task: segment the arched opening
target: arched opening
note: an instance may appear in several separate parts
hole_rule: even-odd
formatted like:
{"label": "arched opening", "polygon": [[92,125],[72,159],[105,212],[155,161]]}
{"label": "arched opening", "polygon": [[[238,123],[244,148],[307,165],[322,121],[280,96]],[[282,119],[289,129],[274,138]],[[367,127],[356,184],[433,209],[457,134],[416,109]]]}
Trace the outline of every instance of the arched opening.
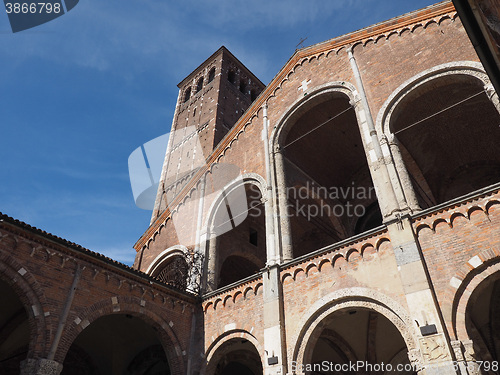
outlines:
{"label": "arched opening", "polygon": [[253,88],[250,92],[250,97],[252,102],[256,99],[258,95],[256,90],[254,89]]}
{"label": "arched opening", "polygon": [[244,185],[225,193],[223,198],[217,208],[213,222],[213,238],[210,244],[216,248],[209,250],[217,260],[214,265],[216,277],[214,281],[216,288],[220,288],[255,274],[266,265],[266,235],[264,206],[260,189],[254,184],[246,181]]}
{"label": "arched opening", "polygon": [[247,85],[245,81],[243,79],[241,80],[240,81],[239,89],[241,93],[246,94],[246,89]]}
{"label": "arched opening", "polygon": [[214,80],[215,76],[215,67],[214,67],[209,71],[208,78],[208,83],[212,82]]}
{"label": "arched opening", "polygon": [[236,374],[241,375],[254,375],[254,373],[250,368],[245,365],[238,362],[229,362],[228,364],[224,366],[224,367],[220,373],[222,375],[232,375]]}
{"label": "arched opening", "polygon": [[259,375],[263,374],[262,364],[259,353],[251,342],[243,338],[236,338],[227,341],[218,348],[207,367],[207,375],[231,375],[235,374],[242,375]]}
{"label": "arched opening", "polygon": [[246,258],[241,256],[231,255],[226,258],[223,263],[220,270],[219,287],[222,287],[231,284],[248,276],[253,275],[259,271],[263,266],[260,267],[252,261]]}
{"label": "arched opening", "polygon": [[69,374],[75,375],[120,374],[167,375],[171,373],[166,355],[161,344],[157,331],[138,317],[126,314],[104,316],[96,320],[81,332],[72,344],[65,358],[61,375]]}
{"label": "arched opening", "polygon": [[187,88],[184,94],[184,102],[186,102],[190,99],[191,95],[191,87]]}
{"label": "arched opening", "polygon": [[364,209],[364,214],[356,221],[355,232],[357,234],[362,233],[370,229],[374,228],[378,226],[382,223],[383,218],[379,207],[378,202],[374,202]]}
{"label": "arched opening", "polygon": [[[337,91],[331,91],[316,96],[306,102],[287,119],[279,139],[279,146],[283,161],[286,190],[287,211],[290,221],[292,244],[294,256],[299,256],[381,225],[382,220],[359,129],[355,111],[351,104],[348,96]],[[279,199],[284,199],[281,193]]]}
{"label": "arched opening", "polygon": [[[339,310],[327,316],[312,333],[307,345],[303,363],[306,374],[384,374],[390,364],[395,374],[416,374],[411,368],[409,359],[407,354],[408,350],[402,335],[392,322],[379,312],[366,308],[355,307]],[[381,363],[387,364],[385,370],[381,372],[379,367]],[[361,364],[352,372],[351,364]]]}
{"label": "arched opening", "polygon": [[484,83],[475,77],[463,74],[448,74],[429,80],[419,85],[402,98],[391,115],[390,130],[399,140],[401,153],[421,207],[424,208],[436,205],[500,181],[500,155],[497,148],[500,137],[500,115],[484,90]]}
{"label": "arched opening", "polygon": [[166,284],[171,285],[181,290],[185,290],[187,286],[188,272],[188,265],[186,260],[184,256],[178,255],[173,255],[163,260],[155,269],[151,275],[156,278],[160,281]]}
{"label": "arched opening", "polygon": [[228,73],[227,78],[230,83],[235,84],[236,79],[236,75],[234,71],[235,70],[230,70]]}
{"label": "arched opening", "polygon": [[[472,294],[467,305],[465,319],[466,323],[467,333],[473,342],[474,346],[475,357],[477,361],[485,361],[485,363],[498,363],[500,359],[500,273],[497,272],[479,284]],[[496,370],[490,368],[491,372],[487,372],[485,368],[481,368],[485,374],[500,374],[500,371],[497,366]]]}
{"label": "arched opening", "polygon": [[201,91],[203,87],[204,80],[203,77],[200,77],[197,82],[196,91],[197,93]]}
{"label": "arched opening", "polygon": [[27,356],[30,337],[29,332],[29,325],[27,313],[21,301],[14,290],[5,282],[0,279],[0,293],[2,300],[0,307],[0,374],[13,375],[19,374],[20,368],[20,364]]}

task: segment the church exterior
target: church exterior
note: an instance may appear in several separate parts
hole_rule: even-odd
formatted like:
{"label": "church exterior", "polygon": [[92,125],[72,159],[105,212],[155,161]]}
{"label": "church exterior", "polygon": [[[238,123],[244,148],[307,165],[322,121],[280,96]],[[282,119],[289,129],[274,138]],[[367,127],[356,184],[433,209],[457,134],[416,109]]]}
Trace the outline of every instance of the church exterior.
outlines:
{"label": "church exterior", "polygon": [[131,268],[3,215],[0,222],[0,287],[9,307],[0,308],[0,373],[25,374],[376,374],[500,374],[500,151],[500,102],[450,1],[441,3],[296,51],[267,87],[223,46],[179,84],[179,94],[150,226],[134,246],[138,254]]}

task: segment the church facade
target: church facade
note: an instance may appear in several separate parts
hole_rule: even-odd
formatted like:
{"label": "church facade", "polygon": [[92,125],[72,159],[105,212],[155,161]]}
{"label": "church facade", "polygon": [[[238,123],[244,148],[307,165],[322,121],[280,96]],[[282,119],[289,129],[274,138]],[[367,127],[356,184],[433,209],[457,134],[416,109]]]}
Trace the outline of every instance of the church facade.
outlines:
{"label": "church facade", "polygon": [[499,374],[500,348],[500,131],[500,102],[450,1],[441,3],[296,51],[267,87],[223,46],[179,84],[179,94],[150,226],[134,246],[138,254],[132,269],[4,216],[0,223],[1,285],[11,308],[1,310],[0,354],[6,373],[21,365],[23,374],[325,374]]}

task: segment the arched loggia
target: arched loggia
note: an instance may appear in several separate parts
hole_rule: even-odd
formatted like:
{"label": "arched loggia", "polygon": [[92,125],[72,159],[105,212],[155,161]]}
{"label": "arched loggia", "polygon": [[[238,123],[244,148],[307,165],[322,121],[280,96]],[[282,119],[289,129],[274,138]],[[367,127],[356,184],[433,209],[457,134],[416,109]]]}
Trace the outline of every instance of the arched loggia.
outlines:
{"label": "arched loggia", "polygon": [[431,207],[500,181],[500,154],[496,148],[500,139],[500,116],[496,107],[499,98],[494,91],[489,91],[489,80],[478,64],[470,62],[460,62],[436,67],[420,74],[403,84],[388,100],[381,111],[378,121],[388,140],[389,146],[401,179],[407,179],[406,192],[415,195],[421,208]]}
{"label": "arched loggia", "polygon": [[113,314],[100,317],[93,322],[78,335],[67,352],[63,365],[62,375],[68,374],[75,375],[120,374],[133,374],[168,375],[172,373],[157,330],[135,315],[129,314]]}
{"label": "arched loggia", "polygon": [[265,211],[266,207],[262,197],[262,186],[266,183],[259,175],[251,176],[247,175],[237,179],[223,188],[212,204],[206,228],[207,245],[206,280],[206,289],[213,290],[228,285],[255,274],[265,267],[267,258],[267,245]]}
{"label": "arched loggia", "polygon": [[[371,309],[359,307],[351,307],[332,313],[323,320],[320,327],[315,331],[311,337],[304,362],[305,366],[305,374],[336,374],[340,373],[347,374],[361,373],[366,374],[384,373],[385,371],[381,364],[390,365],[396,374],[416,375],[416,371],[412,369],[408,354],[408,349],[403,338],[398,330],[390,320],[380,313]],[[359,364],[355,371],[351,371],[352,364]]]}
{"label": "arched loggia", "polygon": [[321,87],[299,100],[279,122],[271,138],[274,155],[275,174],[280,220],[280,236],[283,241],[282,245],[285,259],[292,256],[288,247],[293,248],[293,257],[302,255],[381,225],[382,218],[367,157],[366,144],[372,139],[363,139],[360,130],[360,116],[354,100],[353,87],[346,82]]}
{"label": "arched loggia", "polygon": [[253,343],[244,337],[239,338],[233,337],[223,342],[210,357],[210,359],[207,364],[205,375],[231,375],[235,374],[242,375],[262,375],[263,371],[262,362],[259,353]]}
{"label": "arched loggia", "polygon": [[[500,364],[500,317],[498,313],[500,306],[500,271],[490,276],[476,287],[471,296],[468,303],[465,315],[465,319],[467,332],[473,343],[477,360],[492,363]],[[492,373],[500,374],[500,367],[497,366],[496,370],[490,369]]]}
{"label": "arched loggia", "polygon": [[27,357],[30,340],[30,335],[29,318],[25,308],[13,288],[0,279],[0,293],[2,300],[0,307],[0,373],[7,375],[19,374],[20,368],[20,363]]}
{"label": "arched loggia", "polygon": [[[295,346],[291,359],[298,373],[308,374],[323,373],[328,374],[341,373],[358,373],[362,374],[377,373],[385,373],[387,366],[384,371],[374,366],[383,363],[392,367],[388,373],[405,374],[413,374],[420,369],[421,354],[418,348],[415,325],[402,306],[390,298],[374,290],[363,288],[351,288],[347,290],[339,290],[330,294],[319,300],[305,312],[298,326],[302,327],[299,333],[290,339]],[[353,372],[349,364],[354,364],[359,362],[365,367]],[[322,361],[328,364],[329,368],[321,367]]]}
{"label": "arched loggia", "polygon": [[1,238],[2,251],[0,265],[0,293],[2,300],[0,307],[0,373],[8,375],[13,374],[27,374],[31,365],[37,362],[37,358],[43,358],[44,352],[47,348],[47,323],[45,314],[40,314],[47,303],[43,289],[27,266],[23,266],[10,256],[5,257],[4,248],[9,252],[16,248],[13,244],[17,243],[17,249],[27,244],[15,240],[13,236],[5,236]]}

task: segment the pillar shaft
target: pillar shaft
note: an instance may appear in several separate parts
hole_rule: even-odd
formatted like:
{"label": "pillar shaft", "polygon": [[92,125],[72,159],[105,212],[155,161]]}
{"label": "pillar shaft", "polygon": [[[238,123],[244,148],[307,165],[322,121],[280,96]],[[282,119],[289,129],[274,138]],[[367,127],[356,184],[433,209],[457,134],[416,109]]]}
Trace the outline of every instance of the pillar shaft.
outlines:
{"label": "pillar shaft", "polygon": [[415,236],[409,219],[404,218],[396,222],[389,223],[388,228],[406,300],[411,321],[415,323],[414,329],[418,347],[412,353],[411,361],[422,365],[422,370],[417,373],[421,375],[456,375],[452,361],[453,355],[445,333],[440,310],[431,287],[420,252],[418,241]]}
{"label": "pillar shaft", "polygon": [[410,176],[406,167],[400,150],[398,141],[394,135],[390,134],[387,138],[388,144],[394,165],[396,170],[399,177],[399,181],[401,185],[404,195],[406,203],[412,212],[416,212],[420,211],[420,207]]}
{"label": "pillar shaft", "polygon": [[276,185],[278,197],[278,221],[280,230],[281,250],[281,254],[283,261],[285,261],[293,259],[293,255],[292,238],[290,218],[288,210],[288,205],[287,188],[285,176],[285,168],[282,152],[275,152],[276,178]]}
{"label": "pillar shaft", "polygon": [[263,305],[264,319],[264,348],[266,354],[264,360],[264,375],[271,375],[286,374],[285,328],[283,305],[282,290],[280,278],[280,270],[277,264],[266,269],[263,274],[263,295],[264,301]]}
{"label": "pillar shaft", "polygon": [[217,269],[217,237],[211,229],[207,234],[208,240],[207,242],[208,246],[208,251],[205,253],[208,254],[206,273],[206,280],[205,291],[207,292],[215,290],[217,287],[216,282],[217,284],[217,277],[216,273]]}

